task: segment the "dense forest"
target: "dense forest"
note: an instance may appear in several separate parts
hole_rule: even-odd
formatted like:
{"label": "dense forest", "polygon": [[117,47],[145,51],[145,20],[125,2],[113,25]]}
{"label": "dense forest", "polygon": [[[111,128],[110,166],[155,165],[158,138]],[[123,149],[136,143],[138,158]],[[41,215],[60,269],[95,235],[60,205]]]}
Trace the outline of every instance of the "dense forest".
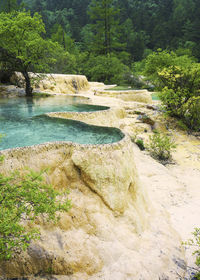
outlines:
{"label": "dense forest", "polygon": [[[191,49],[196,57],[200,58],[200,50],[199,46],[200,34],[200,2],[196,0],[108,0],[60,0],[56,1],[50,0],[22,0],[25,8],[41,14],[47,30],[47,36],[51,37],[60,41],[67,50],[70,51],[70,39],[84,51],[94,51],[97,53],[105,53],[101,48],[101,43],[108,43],[100,40],[103,35],[106,30],[110,41],[110,51],[118,54],[123,51],[128,53],[133,61],[141,60],[150,50],[155,50],[158,48],[167,49],[187,48]],[[59,38],[60,34],[64,34],[64,38]],[[22,4],[20,0],[18,4]]]}
{"label": "dense forest", "polygon": [[65,52],[63,55],[59,50],[57,57],[57,63],[48,70],[53,72],[64,73],[85,74],[91,80],[97,80],[112,83],[127,80],[138,66],[136,62],[140,61],[159,48],[162,49],[174,50],[180,54],[189,54],[200,60],[200,50],[199,46],[200,38],[200,2],[196,0],[97,0],[18,0],[0,0],[0,12],[12,12],[13,10],[28,11],[30,10],[32,15],[36,12],[40,14],[45,25],[46,33],[42,36],[60,44]]}

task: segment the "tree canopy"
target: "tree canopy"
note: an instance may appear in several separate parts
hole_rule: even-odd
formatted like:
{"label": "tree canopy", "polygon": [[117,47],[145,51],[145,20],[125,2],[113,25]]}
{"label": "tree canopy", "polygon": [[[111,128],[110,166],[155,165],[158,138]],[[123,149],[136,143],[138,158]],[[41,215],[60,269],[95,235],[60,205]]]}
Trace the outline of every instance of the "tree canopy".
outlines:
{"label": "tree canopy", "polygon": [[[187,50],[199,60],[200,58],[200,33],[199,29],[200,9],[200,2],[196,0],[122,0],[60,0],[56,1],[50,0],[2,0],[0,3],[0,12],[11,13],[13,18],[13,11],[17,10],[21,10],[23,15],[27,14],[22,9],[30,12],[29,16],[35,20],[35,24],[41,22],[34,30],[29,29],[27,33],[31,34],[28,39],[24,37],[25,45],[27,48],[27,42],[36,35],[32,36],[34,32],[38,32],[39,36],[34,44],[34,39],[29,45],[28,52],[35,61],[35,65],[29,66],[29,71],[36,71],[81,74],[88,73],[90,79],[98,78],[99,81],[103,81],[101,75],[98,76],[87,68],[87,62],[98,56],[106,55],[108,60],[113,58],[129,68],[131,72],[135,63],[142,60],[150,53],[157,50],[158,48],[176,51],[179,50]],[[65,51],[60,56],[61,50],[57,51],[56,57],[58,57],[56,64],[50,63],[44,63],[43,58],[47,61],[50,57],[51,52],[45,44],[49,43],[50,38],[54,43],[58,42],[57,49],[60,47]],[[41,56],[36,55],[37,44],[40,45],[39,52]],[[21,23],[26,25],[25,20],[19,17],[18,19]],[[13,45],[8,49],[13,51]],[[114,73],[110,81],[113,81]],[[9,32],[8,37],[13,35]],[[45,53],[44,48],[49,50]],[[46,31],[44,33],[44,24]],[[1,40],[5,40],[3,36]],[[126,67],[122,67],[122,71]]]}
{"label": "tree canopy", "polygon": [[26,85],[26,91],[27,95],[31,95],[32,93],[29,74],[27,73],[30,71],[44,72],[48,72],[49,68],[49,65],[55,62],[55,51],[60,48],[59,44],[48,39],[44,39],[43,36],[45,33],[45,27],[41,17],[37,12],[32,17],[30,12],[17,12],[15,11],[10,13],[0,13],[0,48],[2,55],[0,55],[1,62],[2,62],[4,67],[8,69],[18,71],[22,73],[25,79]]}

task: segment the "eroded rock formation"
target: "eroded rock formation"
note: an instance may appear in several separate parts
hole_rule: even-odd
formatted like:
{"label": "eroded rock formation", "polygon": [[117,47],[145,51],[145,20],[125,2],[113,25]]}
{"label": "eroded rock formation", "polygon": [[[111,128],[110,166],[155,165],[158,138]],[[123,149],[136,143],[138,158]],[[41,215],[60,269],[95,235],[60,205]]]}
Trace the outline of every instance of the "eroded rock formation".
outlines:
{"label": "eroded rock formation", "polygon": [[116,107],[112,107],[112,108],[104,110],[89,112],[62,112],[48,113],[47,115],[51,117],[62,118],[71,119],[79,121],[82,121],[88,124],[95,125],[105,126],[114,127],[118,127],[119,121],[119,119],[123,119],[126,115],[126,114],[124,109],[119,107],[115,108]]}
{"label": "eroded rock formation", "polygon": [[84,90],[88,90],[89,88],[89,84],[87,80],[86,76],[80,75],[73,75],[55,74],[49,74],[39,83],[37,88],[42,91],[68,94],[72,94],[77,93]]}
{"label": "eroded rock formation", "polygon": [[152,99],[151,94],[148,90],[126,90],[122,91],[106,90],[97,90],[95,93],[96,95],[110,97],[114,97],[120,99],[124,101],[132,101],[146,103],[150,104],[152,103]]}
{"label": "eroded rock formation", "polygon": [[139,181],[134,161],[134,148],[128,136],[119,142],[109,145],[81,145],[60,142],[46,144],[25,148],[6,150],[2,152],[5,156],[5,161],[1,167],[1,172],[10,173],[11,170],[23,169],[25,165],[37,171],[49,166],[49,172],[46,176],[46,180],[56,188],[70,188],[70,197],[73,206],[69,213],[62,214],[61,219],[57,226],[44,224],[41,219],[37,224],[41,232],[41,239],[36,242],[32,242],[27,252],[15,256],[11,261],[0,263],[0,274],[8,277],[33,276],[32,280],[37,279],[37,275],[55,275],[56,279],[71,280],[84,280],[88,279],[93,280],[101,279],[110,280],[169,279],[175,279],[176,271],[182,272],[175,260],[182,258],[181,250],[177,246],[179,238],[170,226],[164,212],[160,209],[156,214],[147,195],[144,187]]}
{"label": "eroded rock formation", "polygon": [[[85,75],[76,75],[54,74],[41,74],[41,76],[37,83],[35,83],[34,88],[35,90],[39,90],[45,92],[49,92],[69,94],[73,94],[84,90],[88,90],[89,88],[89,84]],[[11,83],[19,87],[25,87],[25,82],[22,74],[18,72],[16,72],[11,76],[10,81]],[[30,77],[34,79],[37,78],[37,74],[29,73]]]}

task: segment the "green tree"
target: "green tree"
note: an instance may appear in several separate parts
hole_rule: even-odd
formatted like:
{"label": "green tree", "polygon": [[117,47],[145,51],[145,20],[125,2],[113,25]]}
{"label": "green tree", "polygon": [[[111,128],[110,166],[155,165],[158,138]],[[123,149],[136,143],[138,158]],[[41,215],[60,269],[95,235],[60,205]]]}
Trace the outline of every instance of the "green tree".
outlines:
{"label": "green tree", "polygon": [[54,190],[52,186],[45,184],[42,178],[42,172],[38,173],[32,171],[22,174],[16,172],[7,177],[0,173],[0,253],[0,260],[7,260],[11,258],[13,254],[22,250],[25,250],[29,247],[31,240],[38,239],[40,235],[39,231],[31,226],[39,217],[43,219],[43,221],[47,222],[51,221],[56,222],[59,217],[58,212],[64,212],[69,210],[71,206],[70,202],[67,197],[67,191],[59,192]]}
{"label": "green tree", "polygon": [[129,72],[129,68],[121,62],[118,58],[113,55],[109,56],[105,55],[93,56],[95,55],[90,55],[88,59],[85,62],[85,66],[84,70],[87,76],[88,77],[93,81],[100,81],[108,84],[111,83],[111,84],[115,83],[119,84],[123,83],[125,73]]}
{"label": "green tree", "polygon": [[195,280],[200,280],[200,228],[195,228],[194,232],[192,232],[193,236],[194,237],[185,242],[183,242],[184,245],[188,245],[194,248],[196,250],[192,254],[196,256],[196,262],[195,262],[198,268],[197,269],[197,270],[195,269],[196,272],[193,278]]}
{"label": "green tree", "polygon": [[49,72],[49,65],[56,61],[55,56],[55,51],[62,48],[58,44],[49,40],[45,40],[42,35],[45,34],[45,28],[40,15],[36,13],[31,17],[30,12],[14,12],[9,14],[5,13],[0,13],[0,62],[2,62],[4,68],[11,69],[14,71],[18,71],[22,73],[24,77],[26,85],[26,95],[31,97],[32,93],[31,83],[29,73],[30,71],[39,72]]}
{"label": "green tree", "polygon": [[0,11],[8,12],[9,13],[13,11],[13,10],[17,10],[18,4],[17,6],[17,1],[15,0],[2,0],[0,4]]}
{"label": "green tree", "polygon": [[145,32],[143,31],[136,32],[134,28],[133,24],[130,18],[123,23],[122,28],[121,38],[121,42],[124,42],[125,47],[126,45],[127,52],[131,54],[131,57],[133,61],[138,61],[142,59],[144,54],[144,52],[149,41],[149,39]]}
{"label": "green tree", "polygon": [[119,43],[117,39],[117,28],[119,25],[118,21],[116,18],[119,14],[119,10],[115,8],[114,3],[113,5],[113,0],[92,0],[89,6],[88,14],[89,14],[91,22],[91,27],[94,35],[93,42],[93,51],[99,54],[105,54],[107,55],[111,53],[114,49],[118,48]]}
{"label": "green tree", "polygon": [[62,46],[65,50],[70,51],[72,52],[74,48],[74,42],[69,35],[68,36],[61,24],[55,24],[52,30],[52,34],[51,37],[52,41],[57,42]]}
{"label": "green tree", "polygon": [[159,90],[161,90],[166,85],[163,80],[159,74],[165,67],[167,69],[174,66],[178,66],[182,68],[186,68],[188,67],[196,61],[194,57],[192,57],[187,54],[183,54],[183,56],[180,52],[180,55],[173,51],[168,51],[159,49],[155,52],[153,52],[149,55],[147,57],[144,61],[144,69],[142,74],[147,77],[147,79],[151,80],[157,88]]}
{"label": "green tree", "polygon": [[200,102],[200,64],[195,62],[194,58],[187,55],[177,55],[175,52],[159,51],[156,53],[152,53],[147,57],[146,62],[145,69],[143,73],[155,84],[160,91],[159,96],[165,107],[165,110],[171,115],[180,118],[184,121],[186,125],[192,129],[199,131],[200,129],[200,120],[199,116]]}

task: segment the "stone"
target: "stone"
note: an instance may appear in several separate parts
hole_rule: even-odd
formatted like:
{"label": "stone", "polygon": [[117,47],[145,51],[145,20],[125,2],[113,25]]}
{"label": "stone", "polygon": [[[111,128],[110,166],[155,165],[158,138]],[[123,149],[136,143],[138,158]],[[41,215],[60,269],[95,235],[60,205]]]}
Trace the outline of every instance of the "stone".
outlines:
{"label": "stone", "polygon": [[154,122],[148,115],[144,114],[140,115],[139,115],[137,119],[141,121],[143,123],[150,125],[152,128],[155,124],[155,120]]}
{"label": "stone", "polygon": [[47,92],[53,92],[57,93],[72,94],[77,93],[84,90],[88,90],[89,88],[89,84],[86,77],[82,75],[74,75],[54,74],[47,74],[44,79],[40,81],[37,87],[39,90]]}
{"label": "stone", "polygon": [[[89,84],[86,77],[82,75],[76,75],[54,74],[42,74],[41,79],[34,87],[35,90],[37,90],[45,92],[63,93],[68,94],[73,94],[79,92],[83,90],[88,90],[89,88]],[[14,72],[10,79],[10,81],[12,84],[22,88],[26,87],[25,86],[25,81],[23,75],[19,72]],[[30,73],[29,74],[30,78],[35,78],[36,74]]]}
{"label": "stone", "polygon": [[118,98],[124,101],[132,101],[136,102],[147,103],[151,104],[152,102],[152,100],[151,93],[146,90],[130,90],[122,91],[106,90],[108,91],[101,90],[97,90],[95,95],[104,96]]}
{"label": "stone", "polygon": [[[43,223],[42,219],[38,220],[36,225],[41,233],[41,240],[32,242],[27,252],[23,252],[7,262],[0,262],[0,274],[10,278],[28,276],[32,279],[40,279],[40,275],[46,275],[50,274],[58,280],[94,280],[101,279],[112,280],[114,274],[117,280],[130,279],[136,279],[155,280],[158,275],[164,274],[171,279],[178,268],[182,274],[182,269],[177,264],[173,262],[173,258],[182,259],[181,249],[175,250],[180,239],[171,227],[167,216],[159,206],[156,211],[152,205],[151,200],[147,194],[145,186],[139,179],[135,164],[135,152],[138,155],[129,137],[125,136],[120,142],[108,145],[81,145],[62,142],[44,144],[35,146],[2,151],[6,158],[4,163],[0,168],[0,172],[10,173],[11,170],[22,169],[25,165],[37,171],[49,166],[49,172],[46,176],[46,180],[53,184],[55,188],[67,188],[71,191],[69,197],[72,202],[72,209],[67,213],[61,214],[61,218],[57,225]],[[163,252],[163,257],[159,257],[161,248]]]}

